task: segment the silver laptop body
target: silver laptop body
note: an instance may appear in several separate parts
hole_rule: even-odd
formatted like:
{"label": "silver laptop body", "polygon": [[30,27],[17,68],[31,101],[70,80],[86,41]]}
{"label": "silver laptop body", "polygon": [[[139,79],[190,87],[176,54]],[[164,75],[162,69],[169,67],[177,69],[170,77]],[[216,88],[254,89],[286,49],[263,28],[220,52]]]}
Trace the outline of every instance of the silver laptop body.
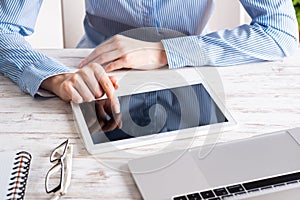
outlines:
{"label": "silver laptop body", "polygon": [[207,199],[211,200],[228,199],[271,200],[283,199],[292,200],[300,199],[300,128],[296,128],[283,131],[276,132],[241,140],[196,148],[160,154],[143,158],[131,160],[128,164],[133,177],[144,199],[148,200],[162,200],[169,199],[178,200],[185,199],[190,200]]}

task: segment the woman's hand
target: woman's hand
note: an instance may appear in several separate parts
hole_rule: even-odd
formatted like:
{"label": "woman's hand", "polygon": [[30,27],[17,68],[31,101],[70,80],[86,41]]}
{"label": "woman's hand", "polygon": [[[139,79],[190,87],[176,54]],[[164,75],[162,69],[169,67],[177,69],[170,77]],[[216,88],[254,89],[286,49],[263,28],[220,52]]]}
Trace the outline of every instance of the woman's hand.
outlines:
{"label": "woman's hand", "polygon": [[115,70],[125,68],[145,70],[155,69],[160,68],[167,65],[167,57],[161,42],[146,42],[134,39],[124,36],[120,35],[116,35],[102,44],[95,48],[94,51],[81,62],[78,67],[81,68],[90,63],[97,63],[104,66],[106,72],[114,71]]}
{"label": "woman's hand", "polygon": [[52,77],[48,78],[42,82],[41,87],[42,88],[52,92],[58,96],[62,99],[67,102],[72,101],[76,103],[89,102],[98,98],[106,94],[111,103],[115,113],[120,113],[120,106],[117,98],[114,94],[114,90],[118,88],[115,77],[109,77],[106,73],[104,69],[99,64],[95,63],[91,63],[74,73],[69,73],[57,75]]}

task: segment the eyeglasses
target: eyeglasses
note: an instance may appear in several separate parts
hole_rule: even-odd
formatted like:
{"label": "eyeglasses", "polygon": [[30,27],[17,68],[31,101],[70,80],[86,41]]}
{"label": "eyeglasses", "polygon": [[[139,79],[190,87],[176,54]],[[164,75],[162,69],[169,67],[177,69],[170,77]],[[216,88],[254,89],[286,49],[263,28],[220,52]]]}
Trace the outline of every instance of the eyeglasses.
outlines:
{"label": "eyeglasses", "polygon": [[54,149],[50,156],[50,162],[54,164],[54,165],[48,172],[46,176],[45,183],[45,189],[47,193],[53,193],[55,194],[52,199],[53,200],[59,199],[62,196],[66,193],[71,181],[72,161],[73,147],[70,143],[69,145],[69,140],[67,140]]}

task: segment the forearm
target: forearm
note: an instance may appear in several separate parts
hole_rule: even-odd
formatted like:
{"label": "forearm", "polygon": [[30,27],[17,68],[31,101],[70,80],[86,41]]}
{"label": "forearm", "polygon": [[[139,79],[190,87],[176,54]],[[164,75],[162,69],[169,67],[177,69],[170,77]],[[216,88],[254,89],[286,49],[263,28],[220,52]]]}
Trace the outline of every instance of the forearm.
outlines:
{"label": "forearm", "polygon": [[47,78],[54,75],[71,71],[60,63],[56,61],[37,51],[33,50],[23,37],[17,34],[12,33],[10,34],[0,34],[0,49],[1,47],[0,56],[0,72],[6,75],[18,85],[23,92],[31,94],[33,96],[35,95],[40,87],[40,84]]}
{"label": "forearm", "polygon": [[1,0],[0,7],[0,72],[6,75],[18,85],[23,92],[29,93],[33,96],[37,93],[41,83],[47,78],[54,75],[67,72],[70,70],[60,63],[33,49],[29,43],[23,38],[33,33],[36,20],[42,0],[23,0],[20,2],[13,0]]}
{"label": "forearm", "polygon": [[238,27],[232,30],[223,30],[202,36],[190,36],[165,40],[162,41],[166,50],[170,68],[177,68],[187,66],[201,66],[206,65],[223,66],[247,63],[253,62],[278,60],[293,53],[298,46],[298,34],[297,23],[291,2],[287,0],[262,1],[258,3],[258,1],[243,0],[242,3],[251,16],[253,20],[251,24]]}

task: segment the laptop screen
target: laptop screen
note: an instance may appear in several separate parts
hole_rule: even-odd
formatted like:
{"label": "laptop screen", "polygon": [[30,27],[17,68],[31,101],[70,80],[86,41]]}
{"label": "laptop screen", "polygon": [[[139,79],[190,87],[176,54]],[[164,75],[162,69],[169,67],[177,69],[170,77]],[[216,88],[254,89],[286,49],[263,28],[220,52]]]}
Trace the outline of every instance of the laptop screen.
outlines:
{"label": "laptop screen", "polygon": [[167,89],[152,91],[130,95],[122,96],[118,96],[121,111],[118,115],[112,112],[110,101],[105,99],[80,104],[80,108],[82,112],[93,142],[95,144],[140,137],[155,134],[162,134],[166,132],[174,131],[224,122],[228,121],[211,97],[202,84],[191,85]]}

